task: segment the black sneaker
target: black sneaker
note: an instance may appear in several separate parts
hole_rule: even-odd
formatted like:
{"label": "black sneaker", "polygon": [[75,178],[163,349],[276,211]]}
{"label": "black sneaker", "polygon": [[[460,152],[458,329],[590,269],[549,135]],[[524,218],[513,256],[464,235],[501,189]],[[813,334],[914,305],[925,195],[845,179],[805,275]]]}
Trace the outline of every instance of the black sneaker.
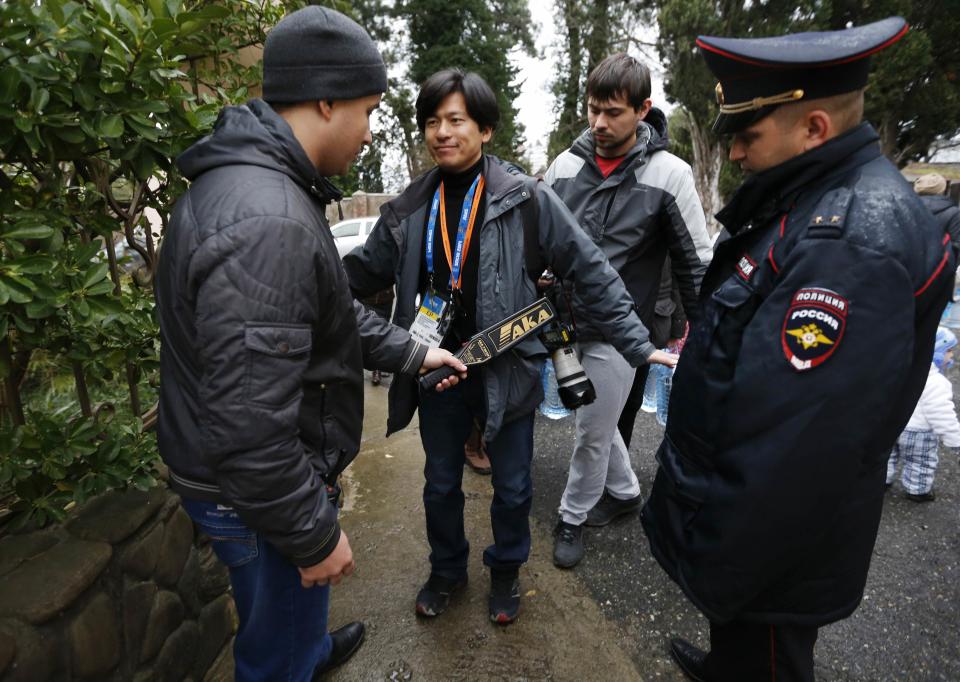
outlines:
{"label": "black sneaker", "polygon": [[417,595],[416,604],[416,615],[427,617],[434,617],[443,613],[448,606],[452,595],[466,587],[468,579],[466,575],[459,579],[452,579],[437,575],[433,573]]}
{"label": "black sneaker", "polygon": [[560,519],[554,531],[555,539],[553,558],[555,566],[562,568],[571,568],[581,561],[585,552],[582,540],[582,527],[566,523]]}
{"label": "black sneaker", "polygon": [[518,573],[518,569],[498,570],[491,569],[491,590],[488,604],[490,619],[497,624],[504,625],[514,622],[518,615],[520,604],[520,593]]}
{"label": "black sneaker", "polygon": [[905,497],[910,500],[914,502],[933,502],[936,498],[935,494],[933,490],[926,493],[918,494],[905,493]]}
{"label": "black sneaker", "polygon": [[640,508],[643,496],[639,495],[632,498],[624,500],[613,497],[605,489],[603,495],[595,506],[588,513],[584,525],[594,527],[605,526],[618,517],[634,512]]}

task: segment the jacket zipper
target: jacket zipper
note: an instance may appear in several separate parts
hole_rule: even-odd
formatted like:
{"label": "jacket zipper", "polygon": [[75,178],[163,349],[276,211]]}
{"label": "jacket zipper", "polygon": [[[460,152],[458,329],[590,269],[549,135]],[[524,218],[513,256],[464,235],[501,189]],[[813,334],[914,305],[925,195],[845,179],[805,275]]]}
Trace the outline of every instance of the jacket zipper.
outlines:
{"label": "jacket zipper", "polygon": [[[495,288],[495,295],[499,296],[501,288],[501,264],[503,248],[502,230],[498,221],[497,226],[498,238],[497,257],[496,271]],[[480,290],[478,286],[478,292]]]}
{"label": "jacket zipper", "polygon": [[326,387],[325,383],[320,385],[321,392],[320,405],[322,441],[321,446],[321,458],[325,452],[327,439],[326,422],[325,424],[326,416],[325,404],[326,400]]}
{"label": "jacket zipper", "polygon": [[616,189],[615,187],[607,203],[602,222],[600,226],[600,232],[598,236],[597,243],[599,243],[604,237],[606,225],[616,197]]}

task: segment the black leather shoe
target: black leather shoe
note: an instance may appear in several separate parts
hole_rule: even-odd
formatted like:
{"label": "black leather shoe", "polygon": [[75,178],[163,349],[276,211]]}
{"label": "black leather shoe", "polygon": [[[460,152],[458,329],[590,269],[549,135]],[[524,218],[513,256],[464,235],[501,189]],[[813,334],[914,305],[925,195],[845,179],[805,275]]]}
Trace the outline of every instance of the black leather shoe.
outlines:
{"label": "black leather shoe", "polygon": [[322,679],[323,675],[345,663],[362,645],[365,635],[365,625],[361,622],[353,622],[330,633],[332,641],[332,647],[330,655],[326,663],[315,670],[313,677],[314,682]]}
{"label": "black leather shoe", "polygon": [[670,640],[670,650],[671,654],[681,669],[687,677],[695,682],[707,682],[703,668],[707,653],[691,644],[682,638],[674,638]]}

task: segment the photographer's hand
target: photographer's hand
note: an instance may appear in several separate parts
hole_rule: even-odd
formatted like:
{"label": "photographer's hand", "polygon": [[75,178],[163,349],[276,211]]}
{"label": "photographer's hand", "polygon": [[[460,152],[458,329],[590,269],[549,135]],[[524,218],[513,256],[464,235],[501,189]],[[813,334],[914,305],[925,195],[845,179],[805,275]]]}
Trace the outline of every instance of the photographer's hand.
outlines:
{"label": "photographer's hand", "polygon": [[671,368],[675,367],[680,356],[674,354],[663,352],[665,351],[657,350],[651,354],[647,360],[647,364],[657,364],[664,365]]}

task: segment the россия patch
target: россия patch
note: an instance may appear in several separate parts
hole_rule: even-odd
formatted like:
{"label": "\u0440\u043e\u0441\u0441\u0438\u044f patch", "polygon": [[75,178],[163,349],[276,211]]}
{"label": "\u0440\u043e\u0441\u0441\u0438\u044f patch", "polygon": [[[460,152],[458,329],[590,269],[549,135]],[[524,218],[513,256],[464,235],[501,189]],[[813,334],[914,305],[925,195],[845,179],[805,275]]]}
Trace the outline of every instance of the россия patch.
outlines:
{"label": "\u0440\u043e\u0441\u0441\u0438\u044f patch", "polygon": [[798,290],[794,295],[784,321],[781,337],[782,347],[786,358],[797,371],[804,371],[814,368],[826,361],[838,348],[842,339],[849,307],[848,301],[834,291],[822,288],[811,287]]}

